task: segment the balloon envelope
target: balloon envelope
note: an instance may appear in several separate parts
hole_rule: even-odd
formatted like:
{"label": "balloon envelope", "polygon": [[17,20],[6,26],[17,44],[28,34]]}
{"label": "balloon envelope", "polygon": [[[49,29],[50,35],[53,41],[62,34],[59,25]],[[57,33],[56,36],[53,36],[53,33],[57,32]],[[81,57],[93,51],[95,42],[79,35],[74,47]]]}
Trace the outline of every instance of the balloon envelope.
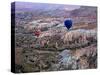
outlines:
{"label": "balloon envelope", "polygon": [[69,30],[72,26],[72,20],[66,20],[65,19],[64,24],[67,28]]}

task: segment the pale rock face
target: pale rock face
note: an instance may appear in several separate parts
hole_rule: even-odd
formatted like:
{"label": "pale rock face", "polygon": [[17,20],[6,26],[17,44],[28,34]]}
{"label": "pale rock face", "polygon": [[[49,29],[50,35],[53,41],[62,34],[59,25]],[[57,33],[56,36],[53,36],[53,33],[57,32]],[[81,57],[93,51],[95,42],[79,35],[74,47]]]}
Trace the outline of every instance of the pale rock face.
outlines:
{"label": "pale rock face", "polygon": [[[69,31],[69,32],[65,34],[66,35],[61,37],[63,40],[65,44],[65,42],[68,42],[68,41],[73,41],[74,39],[78,39],[80,41],[83,40],[83,41],[87,41],[87,39],[86,38],[93,37],[93,39],[96,39],[96,31],[95,30],[84,30],[84,29],[78,29],[78,30]],[[80,36],[82,36],[80,37]],[[81,38],[81,39],[80,39]],[[84,42],[83,42],[84,43]]]}
{"label": "pale rock face", "polygon": [[72,55],[71,51],[66,49],[67,50],[62,51],[58,56],[57,59],[58,57],[58,63],[53,65],[53,67],[52,65],[53,69],[65,70],[70,69],[77,69],[77,64],[75,59]]}
{"label": "pale rock face", "polygon": [[42,38],[46,36],[52,36],[54,34],[52,33],[51,33],[47,31],[48,32],[44,32],[38,37],[41,38]]}
{"label": "pale rock face", "polygon": [[62,57],[59,62],[59,64],[65,66],[64,68],[68,69],[69,68],[76,69],[77,68],[75,59],[72,55],[70,50],[65,50],[59,54],[58,57],[61,56]]}

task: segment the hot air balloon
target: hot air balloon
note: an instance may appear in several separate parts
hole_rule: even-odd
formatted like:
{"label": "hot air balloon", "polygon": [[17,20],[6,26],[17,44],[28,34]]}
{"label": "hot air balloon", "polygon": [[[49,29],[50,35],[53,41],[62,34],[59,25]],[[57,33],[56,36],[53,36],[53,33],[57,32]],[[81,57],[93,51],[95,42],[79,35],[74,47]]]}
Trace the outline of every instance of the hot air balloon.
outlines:
{"label": "hot air balloon", "polygon": [[72,20],[69,19],[64,21],[64,25],[66,26],[68,30],[72,27]]}
{"label": "hot air balloon", "polygon": [[38,29],[34,31],[35,36],[39,37],[39,36],[41,33],[42,32]]}

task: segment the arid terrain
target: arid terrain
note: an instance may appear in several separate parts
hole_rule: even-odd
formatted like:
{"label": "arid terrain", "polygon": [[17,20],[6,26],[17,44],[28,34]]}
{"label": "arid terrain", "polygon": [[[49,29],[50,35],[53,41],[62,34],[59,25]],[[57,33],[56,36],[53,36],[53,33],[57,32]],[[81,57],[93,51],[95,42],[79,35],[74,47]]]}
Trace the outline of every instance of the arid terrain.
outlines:
{"label": "arid terrain", "polygon": [[[15,22],[16,22],[15,29],[15,57],[16,69],[15,67],[16,72],[20,73],[25,72],[35,72],[54,71],[68,70],[87,69],[92,69],[97,68],[97,11],[96,7],[84,6],[77,6],[77,8],[71,10],[70,7],[73,6],[59,5],[55,5],[52,8],[53,4],[37,4],[38,6],[36,10],[35,5],[30,9],[28,8],[22,8],[24,7],[23,5],[22,7],[20,2],[17,8],[17,4],[16,3]],[[73,25],[71,29],[69,31],[64,25],[64,20],[70,18],[73,20]],[[40,10],[39,7],[40,6],[41,6],[44,5]],[[66,10],[65,7],[70,9],[70,10]],[[24,5],[24,3],[21,4]],[[31,7],[31,6],[32,5],[28,6]],[[46,7],[46,8],[43,7],[47,6]],[[48,10],[47,8],[48,5]]]}

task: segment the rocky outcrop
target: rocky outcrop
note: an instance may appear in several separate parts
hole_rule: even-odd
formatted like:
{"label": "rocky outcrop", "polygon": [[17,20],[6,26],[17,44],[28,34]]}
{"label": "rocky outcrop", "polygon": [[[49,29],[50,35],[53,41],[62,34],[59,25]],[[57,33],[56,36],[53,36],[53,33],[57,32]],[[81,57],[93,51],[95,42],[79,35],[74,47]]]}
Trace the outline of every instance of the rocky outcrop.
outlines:
{"label": "rocky outcrop", "polygon": [[58,62],[57,63],[52,65],[51,69],[54,70],[70,70],[83,69],[96,68],[97,66],[97,48],[95,48],[95,45],[92,45],[87,47],[79,49],[78,49],[74,51],[70,50],[65,50],[60,53],[59,54],[57,57]]}

